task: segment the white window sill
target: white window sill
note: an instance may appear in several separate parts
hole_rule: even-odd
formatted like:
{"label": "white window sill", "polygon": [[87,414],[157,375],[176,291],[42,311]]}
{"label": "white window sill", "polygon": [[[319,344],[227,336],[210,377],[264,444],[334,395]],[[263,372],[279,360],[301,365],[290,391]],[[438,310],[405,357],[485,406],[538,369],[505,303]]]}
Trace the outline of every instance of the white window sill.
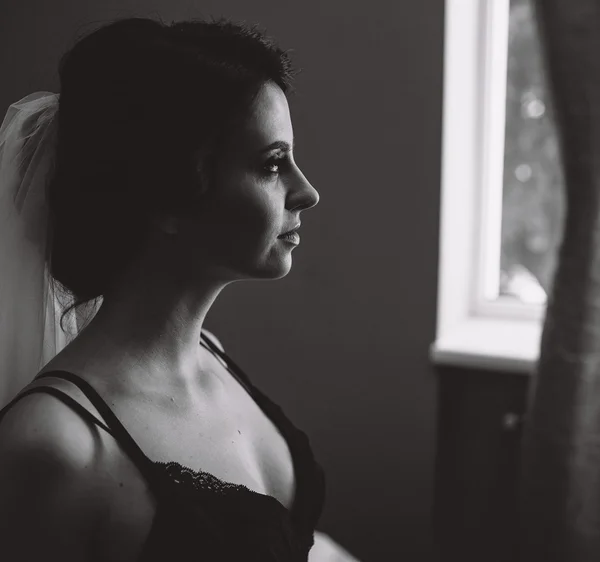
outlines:
{"label": "white window sill", "polygon": [[434,364],[505,372],[529,375],[533,372],[538,359],[542,325],[540,321],[536,321],[490,318],[478,318],[472,317],[463,321],[434,342],[430,348],[430,358]]}

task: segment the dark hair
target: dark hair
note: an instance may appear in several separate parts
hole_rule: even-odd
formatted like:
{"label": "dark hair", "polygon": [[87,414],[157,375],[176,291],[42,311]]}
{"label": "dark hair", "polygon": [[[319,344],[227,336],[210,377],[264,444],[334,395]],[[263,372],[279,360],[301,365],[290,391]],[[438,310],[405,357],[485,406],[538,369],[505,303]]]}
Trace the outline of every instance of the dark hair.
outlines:
{"label": "dark hair", "polygon": [[57,145],[53,172],[47,185],[50,213],[48,265],[58,293],[68,294],[72,302],[62,314],[61,324],[68,311],[92,300],[97,301],[142,248],[150,230],[149,214],[162,211],[181,214],[192,207],[201,188],[207,187],[220,149],[247,114],[262,86],[268,82],[275,82],[286,95],[292,92],[292,81],[296,73],[287,54],[254,26],[229,21],[223,18],[206,21],[197,19],[166,24],[153,19],[134,17],[111,22],[80,39],[61,59],[59,64],[60,96],[57,117]]}

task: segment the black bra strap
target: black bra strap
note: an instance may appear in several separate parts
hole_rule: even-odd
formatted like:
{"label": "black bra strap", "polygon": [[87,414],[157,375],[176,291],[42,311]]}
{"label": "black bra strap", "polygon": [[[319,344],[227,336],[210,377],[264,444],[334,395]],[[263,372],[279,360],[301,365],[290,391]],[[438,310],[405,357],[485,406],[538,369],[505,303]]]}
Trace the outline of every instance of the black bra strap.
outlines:
{"label": "black bra strap", "polygon": [[75,410],[84,418],[90,422],[97,425],[112,435],[113,434],[109,427],[107,426],[95,416],[70,396],[59,389],[47,386],[40,386],[31,388],[20,393],[0,410],[0,420],[13,404],[25,396],[37,392],[42,392],[50,394],[54,396]]}
{"label": "black bra strap", "polygon": [[252,397],[254,394],[254,386],[244,371],[226,354],[222,351],[203,333],[201,335],[208,345],[209,346],[204,345],[202,341],[200,343],[206,347],[215,354],[217,354],[227,365],[227,367],[230,372],[244,387]]}
{"label": "black bra strap", "polygon": [[93,387],[86,381],[82,378],[72,373],[60,370],[46,372],[40,375],[36,376],[34,380],[41,378],[50,376],[67,380],[79,387],[79,388],[98,411],[111,429],[111,433],[128,454],[141,472],[151,481],[153,475],[152,462],[144,453],[110,408]]}
{"label": "black bra strap", "polygon": [[[138,468],[150,482],[154,475],[152,462],[141,449],[114,413],[93,387],[81,377],[67,371],[59,370],[45,372],[37,376],[34,380],[46,377],[53,377],[65,379],[77,386],[94,406],[106,422],[105,425],[74,400],[57,389],[50,387],[37,387],[24,391],[0,411],[0,416],[17,399],[31,392],[38,391],[49,392],[57,397],[59,392],[77,411],[105,429],[114,437],[130,456]],[[249,379],[242,369],[213,343],[208,337],[202,334],[204,340],[209,346],[204,345],[202,341],[200,343],[222,359],[228,365],[228,369],[231,373],[246,389],[250,395],[254,397],[254,387]]]}

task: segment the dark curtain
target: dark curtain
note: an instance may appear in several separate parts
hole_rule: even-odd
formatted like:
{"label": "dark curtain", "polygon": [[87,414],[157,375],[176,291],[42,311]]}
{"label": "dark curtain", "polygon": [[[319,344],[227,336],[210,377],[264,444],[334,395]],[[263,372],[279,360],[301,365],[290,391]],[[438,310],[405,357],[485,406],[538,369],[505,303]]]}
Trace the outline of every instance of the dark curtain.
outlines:
{"label": "dark curtain", "polygon": [[560,142],[566,189],[566,217],[555,277],[549,296],[538,365],[532,381],[523,438],[520,490],[520,527],[518,557],[522,562],[600,562],[600,0],[535,0],[535,8]]}

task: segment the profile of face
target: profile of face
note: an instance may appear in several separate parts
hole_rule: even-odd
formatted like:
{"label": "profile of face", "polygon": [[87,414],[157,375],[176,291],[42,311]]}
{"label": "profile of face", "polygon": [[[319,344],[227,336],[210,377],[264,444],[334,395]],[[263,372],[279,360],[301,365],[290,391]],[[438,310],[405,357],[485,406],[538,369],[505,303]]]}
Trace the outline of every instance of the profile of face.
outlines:
{"label": "profile of face", "polygon": [[250,278],[275,279],[283,277],[291,270],[293,244],[278,236],[295,228],[301,221],[301,212],[316,206],[320,195],[308,181],[294,161],[293,150],[294,137],[287,98],[281,89],[273,83],[267,83],[263,87],[245,123],[224,149],[216,164],[211,187],[201,198],[197,213],[190,219],[183,220],[178,227],[178,251],[182,252],[189,265],[195,264],[206,275],[227,282]]}

